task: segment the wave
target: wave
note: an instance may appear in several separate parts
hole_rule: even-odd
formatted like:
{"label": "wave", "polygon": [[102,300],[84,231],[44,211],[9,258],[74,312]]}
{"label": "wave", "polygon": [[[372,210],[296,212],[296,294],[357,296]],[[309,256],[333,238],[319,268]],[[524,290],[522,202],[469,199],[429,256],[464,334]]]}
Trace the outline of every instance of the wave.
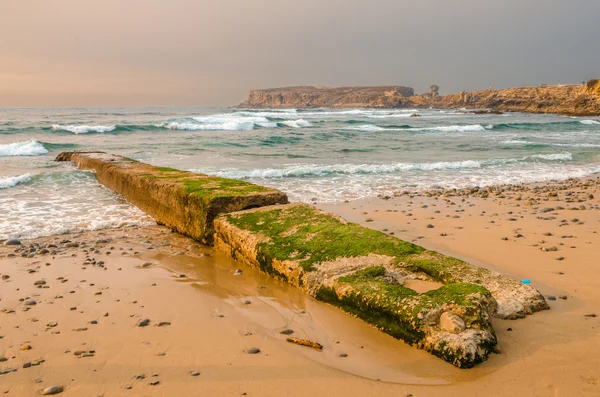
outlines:
{"label": "wave", "polygon": [[530,158],[537,159],[549,160],[554,161],[572,161],[573,157],[571,153],[565,152],[567,153],[542,154],[538,154],[530,156]]}
{"label": "wave", "polygon": [[348,127],[344,128],[348,130],[353,130],[367,132],[376,132],[390,130],[392,129],[387,129],[376,125],[366,124],[365,125],[361,125]]}
{"label": "wave", "polygon": [[81,125],[62,125],[56,124],[52,126],[52,130],[57,131],[67,131],[76,134],[83,134],[93,132],[100,133],[111,132],[116,129],[116,125],[107,126],[99,125],[95,126]]}
{"label": "wave", "polygon": [[34,139],[30,140],[0,145],[0,157],[11,156],[34,156],[47,154],[48,150],[44,146],[43,144]]}
{"label": "wave", "polygon": [[0,189],[4,189],[9,188],[15,186],[20,183],[24,183],[30,181],[33,175],[29,174],[25,174],[23,175],[11,177],[0,177]]}
{"label": "wave", "polygon": [[481,132],[486,131],[486,127],[479,124],[473,125],[458,125],[444,126],[432,127],[414,128],[410,128],[411,131],[425,131],[448,132]]}
{"label": "wave", "polygon": [[[418,163],[369,164],[336,164],[332,165],[316,164],[300,164],[289,166],[286,168],[273,168],[246,170],[228,170],[215,172],[211,173],[218,176],[236,179],[261,178],[267,179],[274,178],[291,178],[335,175],[374,174],[385,174],[403,171],[422,171],[443,170],[473,168],[480,168],[482,164],[480,161],[469,160],[454,162]],[[192,172],[205,172],[201,170],[192,170]]]}
{"label": "wave", "polygon": [[281,124],[291,127],[295,128],[310,127],[313,125],[309,122],[303,119],[298,119],[300,120],[291,120],[283,121]]}
{"label": "wave", "polygon": [[212,172],[202,170],[192,169],[191,172],[205,173],[233,179],[249,179],[253,178],[266,179],[323,177],[335,175],[355,175],[378,174],[388,174],[400,172],[460,170],[473,169],[526,162],[539,162],[539,160],[554,161],[571,161],[573,158],[572,153],[538,154],[521,158],[452,161],[448,162],[369,164],[296,164],[287,166],[283,168],[270,168],[246,170],[235,169]]}
{"label": "wave", "polygon": [[228,130],[232,131],[247,130],[252,130],[254,127],[254,123],[240,123],[231,121],[231,122],[219,124],[202,124],[186,122],[171,122],[166,124],[166,128],[174,130],[186,130],[191,131],[204,130],[208,131],[215,130]]}
{"label": "wave", "polygon": [[569,121],[557,121],[542,123],[511,123],[491,124],[485,127],[487,128],[485,129],[496,130],[517,129],[522,130],[536,130],[545,128],[550,127],[561,127],[567,125],[575,126],[586,125],[600,125],[600,121],[592,120],[571,120]]}
{"label": "wave", "polygon": [[[421,127],[419,128],[408,125],[394,125],[382,126],[371,124],[342,127],[346,130],[353,130],[367,132],[396,131],[427,132],[481,132],[486,131],[486,127],[479,124],[473,125],[454,125],[448,126],[426,127]],[[356,124],[356,120],[350,120],[348,124]]]}
{"label": "wave", "polygon": [[588,143],[558,143],[548,142],[544,143],[538,142],[533,142],[525,140],[507,140],[500,143],[506,145],[516,145],[521,146],[525,148],[535,148],[560,147],[568,147],[591,148],[599,148],[600,144]]}
{"label": "wave", "polygon": [[[216,131],[220,130],[233,131],[239,131],[252,130],[256,128],[266,128],[289,127],[295,128],[312,127],[311,123],[303,119],[289,120],[284,117],[267,117],[267,114],[271,115],[270,112],[259,113],[245,112],[243,116],[238,115],[243,112],[228,114],[221,114],[206,116],[200,116],[184,119],[177,119],[171,120],[163,126],[169,129],[178,130],[209,131]],[[273,113],[273,115],[286,115],[285,111],[280,113]],[[293,113],[288,112],[291,116]]]}

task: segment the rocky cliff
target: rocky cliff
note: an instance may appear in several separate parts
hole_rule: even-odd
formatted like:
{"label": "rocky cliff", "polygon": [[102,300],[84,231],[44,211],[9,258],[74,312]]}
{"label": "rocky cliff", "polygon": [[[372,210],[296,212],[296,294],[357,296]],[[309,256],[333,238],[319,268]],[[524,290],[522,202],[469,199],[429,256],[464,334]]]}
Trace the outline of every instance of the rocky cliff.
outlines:
{"label": "rocky cliff", "polygon": [[533,113],[553,113],[577,116],[591,116],[600,115],[600,84],[592,79],[588,84],[524,87],[499,90],[484,90],[472,92],[464,92],[437,97],[433,97],[428,94],[411,97],[407,103],[411,102],[418,107],[455,108],[482,108],[503,111],[513,111]]}
{"label": "rocky cliff", "polygon": [[499,90],[485,90],[440,96],[438,92],[439,86],[433,85],[428,93],[415,96],[413,88],[392,86],[372,87],[323,88],[315,87],[293,87],[258,90],[251,91],[247,100],[239,107],[250,108],[316,108],[320,107],[337,108],[451,108],[488,109],[499,111],[514,111],[534,113],[554,113],[578,116],[600,116],[600,80],[591,80],[586,84],[524,87]]}
{"label": "rocky cliff", "polygon": [[251,91],[247,100],[239,106],[245,108],[388,108],[402,106],[406,98],[414,95],[414,91],[411,87],[393,86],[365,87],[343,87],[335,88],[327,87],[299,86],[295,87],[277,88]]}

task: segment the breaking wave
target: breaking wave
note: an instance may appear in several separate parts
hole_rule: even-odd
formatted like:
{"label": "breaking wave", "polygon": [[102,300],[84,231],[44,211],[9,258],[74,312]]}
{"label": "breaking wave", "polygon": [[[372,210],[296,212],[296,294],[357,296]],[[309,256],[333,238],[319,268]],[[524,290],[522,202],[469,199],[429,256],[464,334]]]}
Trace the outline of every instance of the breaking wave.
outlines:
{"label": "breaking wave", "polygon": [[530,156],[532,158],[536,159],[540,159],[554,161],[570,161],[574,160],[572,154],[567,152],[567,153],[544,154],[538,154]]}
{"label": "breaking wave", "polygon": [[70,132],[76,134],[84,134],[92,132],[100,133],[111,132],[118,128],[114,125],[108,126],[99,125],[95,126],[81,125],[62,125],[56,124],[52,126],[52,130],[57,131],[65,131]]}
{"label": "breaking wave", "polygon": [[303,119],[298,119],[300,120],[291,120],[283,121],[281,124],[291,127],[296,128],[309,127],[313,125],[309,122]]}
{"label": "breaking wave", "polygon": [[24,141],[7,144],[0,144],[0,157],[11,156],[35,156],[47,154],[48,150],[44,146],[43,144],[34,139],[28,141]]}
{"label": "breaking wave", "polygon": [[220,171],[210,172],[195,169],[191,172],[207,173],[223,177],[235,179],[246,179],[255,178],[264,179],[323,177],[335,175],[352,175],[389,174],[403,172],[456,170],[462,170],[489,167],[494,167],[522,162],[539,162],[539,160],[552,161],[571,161],[573,158],[571,153],[556,153],[554,154],[538,154],[521,158],[496,159],[484,160],[469,160],[449,162],[409,163],[367,164],[300,164],[290,165],[280,168],[270,168],[246,170],[233,169]]}
{"label": "breaking wave", "polygon": [[4,189],[9,188],[15,186],[20,183],[23,183],[28,182],[31,180],[32,176],[31,174],[25,174],[23,175],[11,177],[0,177],[0,189]]}

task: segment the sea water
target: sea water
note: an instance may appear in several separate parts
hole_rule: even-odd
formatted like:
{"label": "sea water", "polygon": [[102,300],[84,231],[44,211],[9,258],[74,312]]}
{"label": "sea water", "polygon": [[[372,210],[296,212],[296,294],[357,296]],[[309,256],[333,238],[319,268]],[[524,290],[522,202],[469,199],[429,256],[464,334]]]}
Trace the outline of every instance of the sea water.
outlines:
{"label": "sea water", "polygon": [[375,110],[371,109],[249,110],[226,108],[182,108],[152,107],[148,108],[0,108],[0,238],[30,238],[73,231],[153,223],[152,219],[111,191],[98,184],[92,172],[76,170],[71,164],[54,162],[55,155],[66,150],[100,150],[123,155],[144,162],[248,181],[277,188],[287,193],[292,201],[315,202],[332,202],[384,195],[406,190],[510,184],[587,176],[600,171],[600,122],[598,118],[514,113],[476,115],[463,110]]}

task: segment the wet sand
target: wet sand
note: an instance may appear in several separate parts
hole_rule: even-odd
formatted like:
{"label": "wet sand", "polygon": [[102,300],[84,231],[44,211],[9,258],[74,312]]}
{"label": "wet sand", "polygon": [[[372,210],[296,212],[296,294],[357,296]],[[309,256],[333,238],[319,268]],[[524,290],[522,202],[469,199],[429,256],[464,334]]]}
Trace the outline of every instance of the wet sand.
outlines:
{"label": "wet sand", "polygon": [[[0,246],[0,358],[1,371],[17,369],[0,376],[0,392],[16,396],[40,395],[47,386],[62,386],[64,396],[340,396],[371,395],[394,396],[506,396],[600,396],[600,367],[598,363],[600,318],[585,315],[600,314],[600,243],[597,231],[600,225],[600,190],[596,182],[588,186],[576,186],[545,192],[521,191],[490,194],[488,199],[470,196],[448,197],[405,196],[319,206],[355,221],[439,251],[531,281],[549,300],[552,309],[520,320],[493,320],[502,352],[476,368],[464,371],[392,338],[337,309],[311,299],[298,290],[233,261],[163,227],[134,227],[58,236],[22,242],[24,246],[39,244],[38,254],[22,257],[18,246]],[[294,336],[323,344],[323,352],[287,343],[281,331],[292,329]],[[528,196],[548,199],[529,204]],[[435,286],[419,284],[412,288],[424,290]],[[48,246],[49,253],[39,254],[42,247]],[[138,326],[145,319],[150,320],[147,326]],[[257,354],[249,354],[253,348],[261,349]],[[568,209],[585,205],[585,210]]]}

